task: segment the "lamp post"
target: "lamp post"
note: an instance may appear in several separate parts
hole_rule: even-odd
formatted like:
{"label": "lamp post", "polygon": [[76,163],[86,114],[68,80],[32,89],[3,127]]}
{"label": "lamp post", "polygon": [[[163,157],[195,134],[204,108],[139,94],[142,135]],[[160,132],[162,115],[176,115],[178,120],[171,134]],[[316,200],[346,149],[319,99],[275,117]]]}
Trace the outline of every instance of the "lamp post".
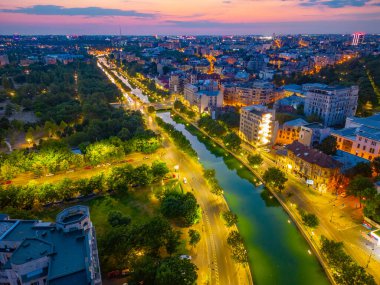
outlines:
{"label": "lamp post", "polygon": [[335,205],[334,203],[331,215],[330,222],[332,222],[333,217],[333,213],[335,206]]}
{"label": "lamp post", "polygon": [[373,254],[374,252],[375,246],[373,243],[372,249],[367,262],[366,267],[367,269],[368,267],[370,262]]}

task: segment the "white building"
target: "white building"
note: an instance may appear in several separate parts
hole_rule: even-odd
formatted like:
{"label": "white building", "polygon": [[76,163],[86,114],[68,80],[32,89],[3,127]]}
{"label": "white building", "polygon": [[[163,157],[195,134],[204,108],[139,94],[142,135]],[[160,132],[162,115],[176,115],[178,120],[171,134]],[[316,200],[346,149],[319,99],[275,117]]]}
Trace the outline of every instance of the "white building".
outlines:
{"label": "white building", "polygon": [[197,106],[199,113],[208,112],[211,114],[215,109],[223,106],[223,93],[220,91],[218,83],[216,81],[208,80],[201,80],[194,84],[186,84],[184,88],[184,98],[188,101],[191,106]]}
{"label": "white building", "polygon": [[0,284],[15,285],[46,285],[75,284],[102,285],[95,232],[90,219],[88,206],[72,206],[58,214],[55,223],[32,220],[13,220],[5,215],[1,215],[0,220]]}
{"label": "white building", "polygon": [[356,113],[358,97],[358,86],[345,87],[339,86],[337,87],[327,86],[325,87],[320,87],[310,88],[306,93],[304,112],[306,116],[312,115],[316,115],[321,118],[325,126],[332,126],[342,124],[344,124],[346,118],[352,116]]}
{"label": "white building", "polygon": [[239,134],[241,138],[249,143],[253,144],[257,144],[264,145],[269,143],[273,143],[274,139],[274,134],[278,133],[276,132],[277,125],[274,120],[275,116],[275,111],[267,108],[266,106],[258,105],[252,105],[245,107],[241,108]]}

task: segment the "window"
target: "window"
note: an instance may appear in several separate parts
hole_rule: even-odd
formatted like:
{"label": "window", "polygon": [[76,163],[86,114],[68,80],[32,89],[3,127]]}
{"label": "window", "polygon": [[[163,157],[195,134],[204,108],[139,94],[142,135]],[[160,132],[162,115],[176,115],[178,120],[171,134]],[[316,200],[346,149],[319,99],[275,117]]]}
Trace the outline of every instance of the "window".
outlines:
{"label": "window", "polygon": [[360,144],[359,145],[358,143],[357,148],[360,148]]}
{"label": "window", "polygon": [[363,146],[363,150],[366,150],[366,146]]}

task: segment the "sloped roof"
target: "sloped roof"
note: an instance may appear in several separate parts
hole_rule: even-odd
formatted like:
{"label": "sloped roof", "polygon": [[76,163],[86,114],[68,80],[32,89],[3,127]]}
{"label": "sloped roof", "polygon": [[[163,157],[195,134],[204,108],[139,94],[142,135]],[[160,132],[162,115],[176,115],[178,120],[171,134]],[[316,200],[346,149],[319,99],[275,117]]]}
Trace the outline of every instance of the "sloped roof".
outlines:
{"label": "sloped roof", "polygon": [[329,169],[340,168],[343,164],[339,162],[334,159],[330,156],[320,151],[306,146],[297,141],[294,141],[293,143],[287,146],[288,150],[294,153],[294,155],[309,163],[318,165],[319,166],[323,168],[331,168]]}

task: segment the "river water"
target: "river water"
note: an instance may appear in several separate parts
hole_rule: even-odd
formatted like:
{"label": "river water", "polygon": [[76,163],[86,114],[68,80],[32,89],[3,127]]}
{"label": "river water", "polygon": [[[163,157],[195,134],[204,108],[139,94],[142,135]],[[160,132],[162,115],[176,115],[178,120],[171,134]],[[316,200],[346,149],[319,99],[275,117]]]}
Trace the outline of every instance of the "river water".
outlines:
{"label": "river water", "polygon": [[249,256],[249,263],[255,285],[273,285],[277,284],[292,285],[321,285],[330,284],[316,257],[307,252],[310,248],[296,227],[290,220],[287,214],[280,205],[262,186],[256,187],[253,181],[256,179],[250,171],[241,165],[241,163],[222,149],[203,137],[196,129],[189,128],[192,133],[187,130],[183,124],[179,124],[173,121],[169,113],[161,113],[156,115],[161,117],[164,121],[171,124],[188,138],[197,154],[201,163],[207,168],[212,168],[216,170],[216,177],[224,190],[224,196],[231,210],[237,214],[239,219],[238,228],[245,241]]}

